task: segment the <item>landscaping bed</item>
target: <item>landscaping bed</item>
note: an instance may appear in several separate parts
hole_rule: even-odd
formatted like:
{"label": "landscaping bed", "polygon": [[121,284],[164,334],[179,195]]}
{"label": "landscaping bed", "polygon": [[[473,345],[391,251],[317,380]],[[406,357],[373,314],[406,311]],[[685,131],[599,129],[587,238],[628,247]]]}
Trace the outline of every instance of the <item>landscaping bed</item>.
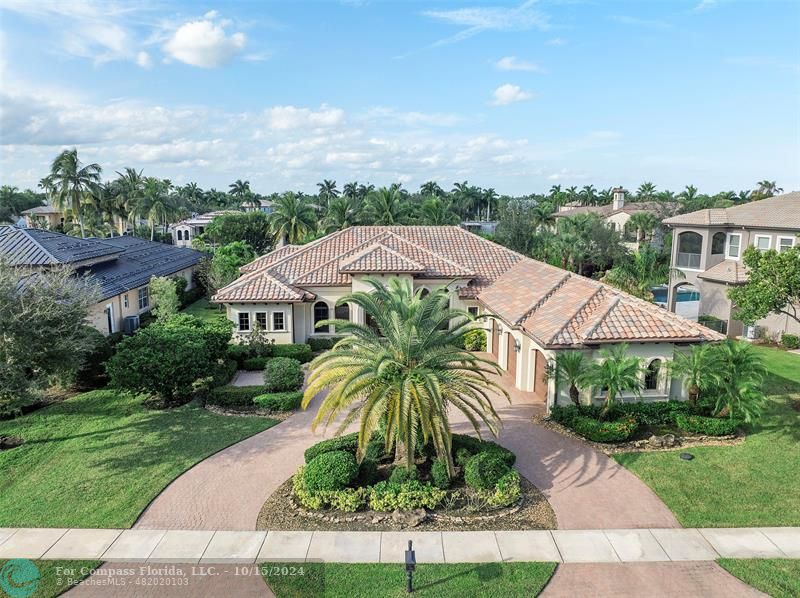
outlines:
{"label": "landscaping bed", "polygon": [[414,468],[394,467],[391,456],[383,454],[384,442],[381,438],[372,438],[360,466],[355,459],[357,433],[317,443],[306,451],[306,463],[266,501],[258,518],[258,529],[369,530],[375,531],[413,528],[423,530],[473,529],[477,530],[528,529],[551,529],[556,527],[555,515],[541,492],[512,469],[515,455],[504,447],[469,436],[453,435],[453,447],[456,458],[455,476],[448,478],[445,466],[433,457],[432,447],[420,447]]}

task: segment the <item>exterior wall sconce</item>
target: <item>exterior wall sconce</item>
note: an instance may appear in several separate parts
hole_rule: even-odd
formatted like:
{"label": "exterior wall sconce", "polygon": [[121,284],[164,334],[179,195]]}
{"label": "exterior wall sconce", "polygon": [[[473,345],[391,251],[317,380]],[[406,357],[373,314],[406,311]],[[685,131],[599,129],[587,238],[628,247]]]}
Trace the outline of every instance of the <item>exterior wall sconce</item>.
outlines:
{"label": "exterior wall sconce", "polygon": [[517,340],[515,338],[514,343],[514,351],[518,353],[521,351],[521,343]]}

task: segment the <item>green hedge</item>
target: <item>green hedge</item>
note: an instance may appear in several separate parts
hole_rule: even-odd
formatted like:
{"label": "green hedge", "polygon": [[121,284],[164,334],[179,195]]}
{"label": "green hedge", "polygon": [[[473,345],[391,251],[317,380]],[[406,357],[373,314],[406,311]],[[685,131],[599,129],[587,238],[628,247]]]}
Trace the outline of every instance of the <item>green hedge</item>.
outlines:
{"label": "green hedge", "polygon": [[226,350],[227,358],[236,361],[240,368],[246,359],[250,358],[250,351],[248,345],[238,344],[229,344]]}
{"label": "green hedge", "polygon": [[332,451],[317,456],[308,463],[304,471],[304,483],[309,492],[342,490],[358,476],[359,468],[353,455],[345,451]]}
{"label": "green hedge", "polygon": [[303,391],[287,391],[289,392],[268,393],[254,397],[253,402],[257,406],[274,411],[292,411],[299,408],[301,404],[303,396]]}
{"label": "green hedge", "polygon": [[369,498],[369,507],[376,511],[390,512],[396,510],[409,510],[423,507],[433,509],[440,504],[448,493],[430,484],[425,484],[417,480],[410,480],[401,484],[397,484],[386,481],[379,482],[370,489]]}
{"label": "green hedge", "polygon": [[[510,467],[514,466],[516,456],[513,452],[491,441],[485,441],[473,436],[457,434],[452,434],[452,452],[455,456],[458,463],[458,455],[460,450],[462,453],[462,461],[466,461],[464,458],[464,450],[471,455],[476,455],[483,452],[491,452],[495,453]],[[465,465],[462,463],[458,465]]]}
{"label": "green hedge", "polygon": [[679,414],[676,418],[676,423],[679,428],[688,432],[713,436],[722,436],[735,434],[741,422],[737,420],[728,418],[707,417],[696,415],[685,415]]}
{"label": "green hedge", "polygon": [[590,440],[597,442],[621,442],[626,440],[634,434],[638,427],[638,423],[635,418],[629,417],[613,421],[599,421],[589,417],[579,416],[572,419],[570,427],[578,434]]}
{"label": "green hedge", "polygon": [[510,506],[518,501],[521,495],[521,479],[519,473],[515,470],[511,470],[499,479],[495,486],[489,490],[479,490],[478,493],[490,506],[499,508]]}
{"label": "green hedge", "polygon": [[264,384],[270,391],[277,392],[290,391],[299,389],[303,385],[304,376],[300,362],[296,359],[285,357],[274,357],[268,360],[264,368]]}
{"label": "green hedge", "polygon": [[249,406],[253,404],[253,400],[258,396],[268,393],[268,389],[263,386],[235,386],[227,385],[212,389],[207,403],[225,407],[232,406]]}
{"label": "green hedge", "polygon": [[332,337],[310,337],[307,342],[313,352],[317,352],[329,350],[343,337],[341,336],[336,336]]}
{"label": "green hedge", "polygon": [[310,362],[313,356],[311,347],[307,344],[276,344],[272,346],[272,357],[282,357],[295,359],[302,363]]}
{"label": "green hedge", "polygon": [[434,485],[439,488],[444,490],[450,488],[451,481],[448,475],[446,463],[438,459],[433,462],[431,469],[431,479]]}
{"label": "green hedge", "polygon": [[355,454],[357,450],[358,442],[358,433],[353,433],[324,440],[306,449],[304,454],[305,462],[308,463],[316,457],[321,454],[333,451],[339,451],[343,450]]}
{"label": "green hedge", "polygon": [[259,371],[264,369],[269,358],[263,357],[249,357],[243,361],[241,365],[241,369],[249,371]]}
{"label": "green hedge", "polygon": [[235,375],[238,368],[237,363],[229,358],[221,362],[214,365],[212,371],[213,386],[217,387],[229,384]]}
{"label": "green hedge", "polygon": [[787,349],[792,350],[800,348],[800,337],[797,335],[785,333],[781,337],[781,344]]}
{"label": "green hedge", "polygon": [[486,351],[487,345],[487,339],[485,331],[481,329],[472,329],[465,333],[463,337],[463,349],[470,351]]}
{"label": "green hedge", "polygon": [[464,479],[466,484],[470,487],[477,490],[486,490],[493,489],[501,478],[509,472],[510,468],[497,453],[491,452],[484,452],[472,457],[467,463],[464,469]]}

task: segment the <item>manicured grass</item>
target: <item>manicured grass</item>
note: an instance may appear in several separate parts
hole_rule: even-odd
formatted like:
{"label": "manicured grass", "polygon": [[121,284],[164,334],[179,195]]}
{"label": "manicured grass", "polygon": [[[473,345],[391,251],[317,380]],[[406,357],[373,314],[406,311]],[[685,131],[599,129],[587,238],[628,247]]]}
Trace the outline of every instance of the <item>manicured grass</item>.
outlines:
{"label": "manicured grass", "polygon": [[206,298],[202,298],[187,306],[187,307],[182,310],[182,313],[192,315],[206,322],[210,322],[218,320],[223,320],[226,318],[224,307],[212,304]]}
{"label": "manicured grass", "polygon": [[800,560],[780,559],[721,559],[717,562],[729,572],[749,585],[776,598],[795,598],[800,595]]}
{"label": "manicured grass", "polygon": [[[275,563],[262,565],[262,575],[278,598],[299,598],[323,596],[327,598],[349,598],[357,596],[380,596],[384,598],[406,596],[406,576],[403,564]],[[484,564],[419,564],[414,575],[414,596],[425,598],[463,596],[480,596],[484,598],[509,598],[513,596],[533,597],[539,594],[548,582],[556,567],[556,563],[488,563]],[[302,567],[303,575],[297,574]]]}
{"label": "manicured grass", "polygon": [[742,444],[729,447],[705,447],[688,449],[696,458],[692,461],[679,460],[679,451],[648,453],[631,453],[616,455],[617,461],[633,471],[653,489],[672,510],[683,526],[691,527],[799,526],[800,522],[800,476],[796,474],[800,459],[800,413],[792,407],[793,401],[800,400],[800,356],[769,348],[756,347],[764,358],[770,375],[765,384],[765,391],[769,396],[769,403],[762,417]]}
{"label": "manicured grass", "polygon": [[30,598],[51,598],[58,596],[74,587],[80,581],[88,576],[92,570],[100,565],[100,561],[51,561],[34,561],[38,568],[41,576],[36,592],[32,594]]}
{"label": "manicured grass", "polygon": [[145,507],[175,478],[200,460],[232,444],[274,425],[275,420],[253,417],[226,417],[192,406],[162,411],[148,410],[141,405],[142,397],[106,389],[89,392],[11,421],[0,422],[0,435],[20,435],[26,442],[20,447],[0,452],[0,527],[130,527]]}

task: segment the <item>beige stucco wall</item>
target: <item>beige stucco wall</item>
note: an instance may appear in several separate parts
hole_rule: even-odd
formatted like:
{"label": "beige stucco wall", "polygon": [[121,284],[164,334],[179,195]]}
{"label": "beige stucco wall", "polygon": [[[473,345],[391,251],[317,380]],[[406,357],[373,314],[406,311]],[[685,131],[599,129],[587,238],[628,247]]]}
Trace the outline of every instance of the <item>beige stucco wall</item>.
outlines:
{"label": "beige stucco wall", "polygon": [[[287,303],[275,303],[247,304],[235,303],[226,305],[226,316],[232,323],[234,331],[234,340],[240,340],[250,335],[256,322],[256,313],[262,312],[267,314],[267,337],[277,344],[289,344],[294,342],[294,333],[293,310],[297,304]],[[274,312],[283,312],[286,329],[282,331],[272,329]],[[250,331],[238,331],[239,313],[250,313]]]}

